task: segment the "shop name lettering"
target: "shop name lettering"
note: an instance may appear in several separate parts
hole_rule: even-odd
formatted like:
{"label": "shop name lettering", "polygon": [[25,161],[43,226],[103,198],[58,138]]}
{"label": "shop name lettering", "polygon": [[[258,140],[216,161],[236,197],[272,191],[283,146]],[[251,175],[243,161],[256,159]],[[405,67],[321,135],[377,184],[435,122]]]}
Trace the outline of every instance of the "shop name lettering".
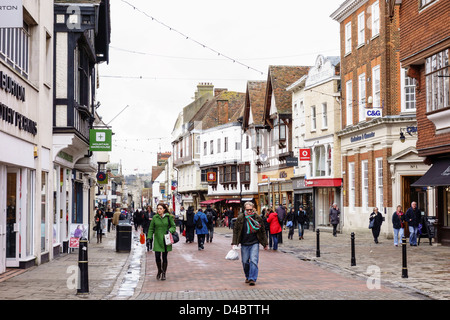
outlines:
{"label": "shop name lettering", "polygon": [[0,71],[0,89],[5,90],[5,92],[9,93],[20,101],[25,102],[25,88],[12,79],[11,77],[4,73],[5,72]]}
{"label": "shop name lettering", "polygon": [[16,11],[18,10],[18,6],[0,6],[0,10],[11,11],[16,10]]}
{"label": "shop name lettering", "polygon": [[12,125],[14,125],[20,129],[35,135],[37,134],[37,123],[31,120],[10,108],[0,102],[0,119]]}
{"label": "shop name lettering", "polygon": [[366,133],[353,137],[351,137],[351,142],[355,142],[363,140],[370,138],[373,138],[375,136],[375,132],[370,132],[372,133]]}

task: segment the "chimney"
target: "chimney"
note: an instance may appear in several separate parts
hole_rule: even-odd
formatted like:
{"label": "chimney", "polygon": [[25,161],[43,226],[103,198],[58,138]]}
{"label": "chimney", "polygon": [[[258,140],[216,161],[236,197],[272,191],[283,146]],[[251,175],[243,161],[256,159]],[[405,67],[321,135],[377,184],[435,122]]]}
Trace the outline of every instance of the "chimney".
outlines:
{"label": "chimney", "polygon": [[214,86],[212,83],[208,83],[204,82],[206,83],[199,83],[197,86],[197,92],[195,92],[195,100],[206,94],[214,95]]}
{"label": "chimney", "polygon": [[223,124],[228,123],[229,119],[228,118],[228,110],[229,104],[228,100],[217,100],[218,116],[218,125],[222,125]]}

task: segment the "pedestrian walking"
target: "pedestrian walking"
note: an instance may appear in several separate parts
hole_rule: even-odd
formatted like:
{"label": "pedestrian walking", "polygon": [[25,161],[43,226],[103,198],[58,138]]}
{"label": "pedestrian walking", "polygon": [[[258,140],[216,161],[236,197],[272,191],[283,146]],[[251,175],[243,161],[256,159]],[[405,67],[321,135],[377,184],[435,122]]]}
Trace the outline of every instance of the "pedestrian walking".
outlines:
{"label": "pedestrian walking", "polygon": [[270,225],[267,220],[270,212],[269,209],[263,208],[261,217],[263,220],[265,230],[266,238],[268,238],[269,243],[269,247],[271,250],[272,246],[272,239],[270,235]]}
{"label": "pedestrian walking", "polygon": [[166,275],[168,264],[168,252],[172,251],[172,245],[166,245],[164,236],[168,231],[172,233],[176,231],[176,226],[172,215],[170,215],[167,206],[161,203],[157,205],[157,214],[155,214],[150,224],[148,234],[146,238],[153,239],[153,250],[155,253],[155,260],[158,272],[156,278],[159,280],[166,280]]}
{"label": "pedestrian walking", "polygon": [[[281,203],[278,208],[276,210],[277,216],[278,214],[279,223],[282,229],[285,223],[286,217],[286,209]],[[281,244],[283,243],[282,233],[281,231],[278,235],[278,243]]]}
{"label": "pedestrian walking", "polygon": [[277,250],[278,248],[279,235],[282,231],[282,229],[279,221],[278,214],[272,210],[271,211],[268,217],[267,222],[269,223],[270,235],[273,245],[273,250]]}
{"label": "pedestrian walking", "polygon": [[297,221],[298,228],[298,232],[299,240],[305,239],[304,238],[304,225],[306,221],[306,212],[304,211],[302,206],[300,206],[298,211],[296,212],[295,219],[296,223]]}
{"label": "pedestrian walking", "polygon": [[392,219],[393,228],[394,232],[394,246],[398,247],[399,240],[401,240],[404,235],[404,221],[405,217],[403,212],[402,211],[402,206],[398,204],[397,209],[393,214]]}
{"label": "pedestrian walking", "polygon": [[329,215],[329,219],[330,223],[333,227],[333,236],[336,237],[337,235],[337,225],[339,224],[340,220],[340,211],[336,203],[333,203],[332,207],[330,208]]}
{"label": "pedestrian walking", "polygon": [[197,235],[198,246],[198,250],[204,250],[204,246],[205,238],[208,233],[207,222],[207,218],[205,213],[203,213],[202,209],[199,209],[197,213],[195,214],[194,219],[195,230]]}
{"label": "pedestrian walking", "polygon": [[104,216],[105,218],[103,211],[97,207],[95,207],[95,211],[96,213],[94,218],[95,220],[96,233],[97,239],[97,243],[102,243],[102,238],[103,230],[105,227],[105,221]]}
{"label": "pedestrian walking", "polygon": [[117,207],[113,215],[113,226],[116,227],[119,223],[121,212],[120,214],[120,209],[118,208]]}
{"label": "pedestrian walking", "polygon": [[417,202],[413,201],[410,208],[409,207],[405,214],[405,219],[408,223],[409,232],[410,234],[409,238],[409,242],[411,246],[417,246],[417,237],[418,227],[421,220],[421,213],[419,209],[417,207]]}
{"label": "pedestrian walking", "polygon": [[183,233],[185,229],[186,223],[186,211],[184,207],[182,205],[180,208],[179,220],[180,222],[179,228],[180,230],[180,234],[184,234]]}
{"label": "pedestrian walking", "polygon": [[375,243],[378,244],[378,238],[380,233],[382,222],[383,224],[383,218],[381,213],[379,212],[377,207],[375,207],[374,206],[373,211],[370,215],[369,219],[370,223],[372,226],[372,233],[374,240]]}
{"label": "pedestrian walking", "polygon": [[288,212],[286,219],[286,226],[288,229],[289,230],[288,235],[288,239],[294,240],[293,239],[294,229],[294,225],[295,215],[294,208],[290,208],[292,209]]}
{"label": "pedestrian walking", "polygon": [[194,218],[195,214],[193,206],[189,206],[186,213],[186,243],[190,243],[194,242],[195,227],[194,222]]}
{"label": "pedestrian walking", "polygon": [[241,245],[241,255],[243,268],[245,276],[245,282],[252,286],[255,285],[258,277],[259,247],[260,243],[266,251],[268,243],[265,231],[263,219],[254,211],[254,205],[251,201],[244,204],[245,212],[240,214],[236,220],[233,231],[233,236],[231,245]]}
{"label": "pedestrian walking", "polygon": [[234,217],[234,212],[231,206],[230,206],[228,211],[226,212],[227,222],[228,227],[230,230],[232,226],[231,225],[232,220]]}
{"label": "pedestrian walking", "polygon": [[205,212],[207,219],[207,226],[208,232],[206,235],[206,242],[212,242],[213,238],[214,230],[214,226],[217,219],[217,214],[215,210],[208,206],[208,207]]}
{"label": "pedestrian walking", "polygon": [[107,228],[108,232],[110,232],[112,224],[113,213],[109,205],[106,210],[105,214],[107,218]]}
{"label": "pedestrian walking", "polygon": [[[147,209],[142,212],[142,232],[146,235],[148,234],[148,230],[151,222],[150,216],[152,212],[152,210],[151,206],[148,206]],[[147,251],[149,251],[151,247],[151,239],[147,239],[146,244]]]}

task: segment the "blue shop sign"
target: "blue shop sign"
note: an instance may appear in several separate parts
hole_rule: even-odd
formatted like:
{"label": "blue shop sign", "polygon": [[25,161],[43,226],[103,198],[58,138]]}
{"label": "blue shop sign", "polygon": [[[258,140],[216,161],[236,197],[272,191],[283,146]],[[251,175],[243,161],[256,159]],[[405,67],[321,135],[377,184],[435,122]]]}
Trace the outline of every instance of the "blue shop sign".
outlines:
{"label": "blue shop sign", "polygon": [[364,133],[360,135],[352,137],[350,139],[352,143],[375,137],[375,132],[372,132],[368,133]]}

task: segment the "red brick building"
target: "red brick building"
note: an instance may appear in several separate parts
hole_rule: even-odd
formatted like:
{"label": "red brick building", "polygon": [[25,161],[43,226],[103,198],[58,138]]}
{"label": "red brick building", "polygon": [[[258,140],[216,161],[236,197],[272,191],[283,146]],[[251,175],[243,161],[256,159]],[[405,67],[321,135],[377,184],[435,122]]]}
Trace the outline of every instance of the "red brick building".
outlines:
{"label": "red brick building", "polygon": [[413,186],[418,187],[425,187],[434,190],[434,212],[429,213],[437,217],[437,226],[436,239],[444,245],[450,245],[450,97],[449,86],[450,22],[450,1],[436,0],[403,0],[398,7],[400,19],[400,58],[401,66],[407,69],[408,75],[416,79],[417,84],[416,99],[418,135],[417,148],[419,156],[425,157],[425,163],[431,166],[429,171],[418,181]]}
{"label": "red brick building", "polygon": [[[388,3],[383,0],[346,0],[330,17],[340,23],[341,55],[341,100],[342,130],[337,133],[341,140],[343,188],[343,200],[344,230],[367,230],[369,216],[375,206],[383,213],[386,223],[382,227],[382,232],[390,236],[392,232],[391,216],[398,204],[404,207],[412,200],[422,199],[420,208],[424,211],[427,205],[426,194],[422,197],[409,186],[423,175],[427,171],[415,149],[416,137],[408,135],[408,139],[400,141],[400,133],[413,131],[416,127],[415,98],[406,91],[407,84],[414,87],[414,81],[406,76],[400,65],[398,53],[399,45],[399,30],[398,6],[391,17]],[[410,161],[415,166],[405,167],[406,161]]]}

